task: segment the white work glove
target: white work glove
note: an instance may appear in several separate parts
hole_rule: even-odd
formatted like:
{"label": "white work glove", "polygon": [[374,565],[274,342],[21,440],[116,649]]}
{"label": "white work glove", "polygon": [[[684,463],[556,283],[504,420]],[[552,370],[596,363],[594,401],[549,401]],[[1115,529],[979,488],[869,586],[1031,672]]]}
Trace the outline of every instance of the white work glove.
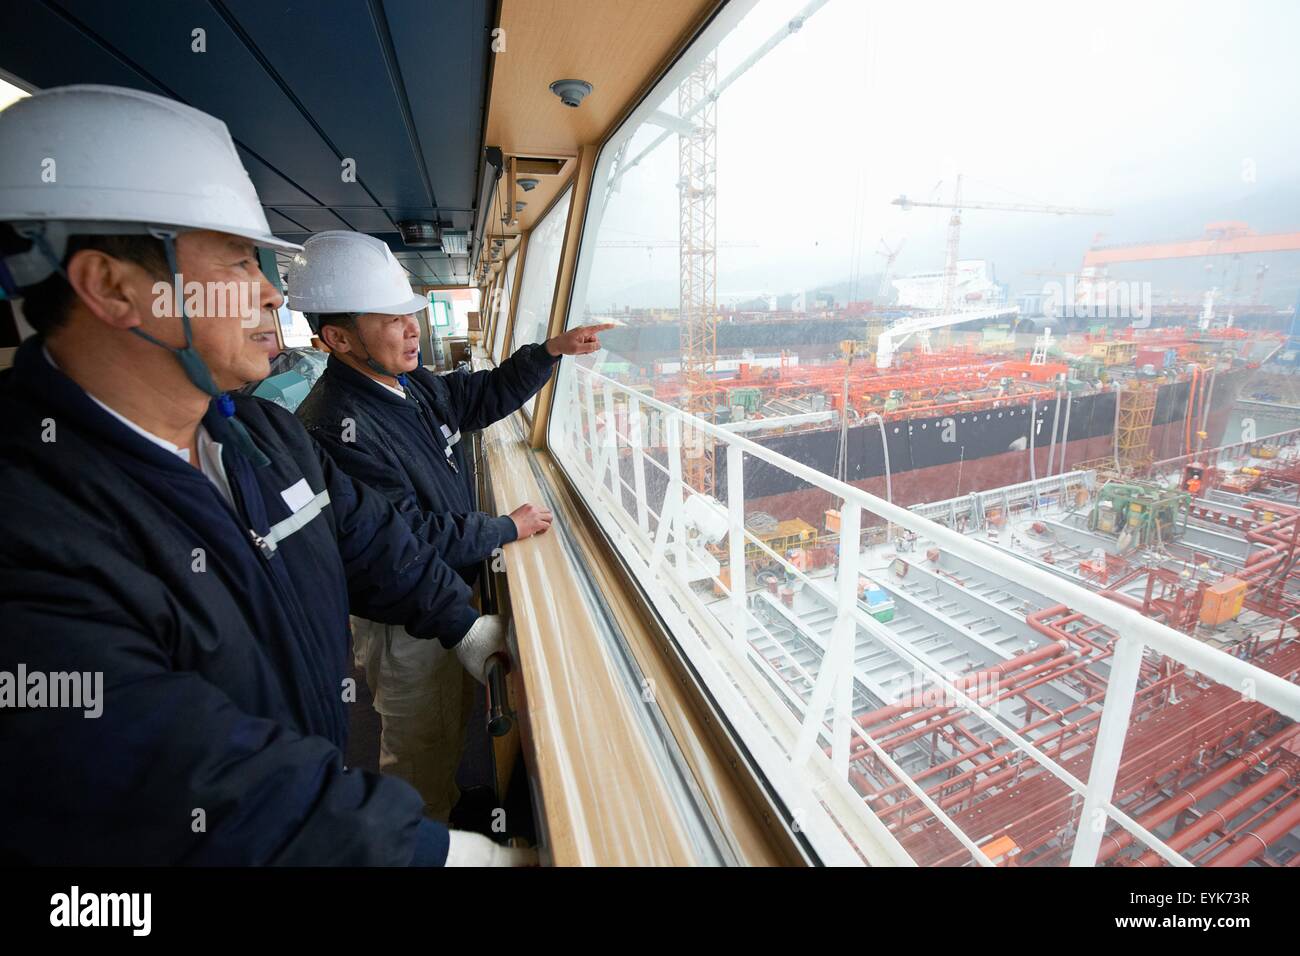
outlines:
{"label": "white work glove", "polygon": [[506,622],[500,615],[484,615],[479,617],[464,637],[454,648],[460,662],[467,672],[481,683],[486,683],[485,664],[492,654],[506,652]]}
{"label": "white work glove", "polygon": [[514,848],[499,845],[483,835],[471,831],[449,830],[450,841],[445,867],[526,867],[539,865],[537,850],[529,848]]}

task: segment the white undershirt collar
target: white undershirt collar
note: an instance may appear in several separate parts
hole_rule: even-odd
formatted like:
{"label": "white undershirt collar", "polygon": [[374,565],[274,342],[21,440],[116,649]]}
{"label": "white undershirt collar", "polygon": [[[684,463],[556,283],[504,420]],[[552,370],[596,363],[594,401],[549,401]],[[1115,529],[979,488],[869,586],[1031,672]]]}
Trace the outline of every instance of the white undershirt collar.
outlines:
{"label": "white undershirt collar", "polygon": [[398,397],[404,399],[406,398],[406,391],[399,386],[395,387],[376,379],[371,379],[377,384]]}

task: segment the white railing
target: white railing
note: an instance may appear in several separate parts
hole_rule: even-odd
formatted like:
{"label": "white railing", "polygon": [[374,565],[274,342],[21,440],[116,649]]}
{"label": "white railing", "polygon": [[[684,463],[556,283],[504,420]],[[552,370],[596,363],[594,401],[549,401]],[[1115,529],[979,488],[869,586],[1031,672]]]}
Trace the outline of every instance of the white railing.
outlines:
{"label": "white railing", "polygon": [[1193,454],[1180,456],[1155,462],[1143,469],[1145,475],[1158,476],[1181,471],[1185,465],[1194,463],[1207,467],[1213,467],[1226,462],[1234,462],[1248,457],[1250,449],[1260,446],[1266,446],[1279,449],[1296,445],[1300,440],[1300,429],[1290,429],[1254,439],[1202,450]]}
{"label": "white railing", "polygon": [[948,527],[955,528],[960,520],[968,520],[971,528],[983,528],[983,515],[996,508],[1007,514],[1019,508],[1036,513],[1041,501],[1052,498],[1061,503],[1082,489],[1090,493],[1096,488],[1096,472],[1091,470],[1078,470],[995,489],[973,492],[953,498],[913,505],[908,510],[926,519],[945,522]]}
{"label": "white railing", "polygon": [[[1145,651],[1151,649],[1294,720],[1300,719],[1300,686],[1206,645],[1086,588],[779,454],[736,433],[701,420],[566,359],[552,419],[551,448],[569,472],[728,717],[754,755],[756,762],[825,861],[909,864],[912,858],[849,782],[851,749],[864,745],[924,805],[981,866],[993,862],[853,718],[854,654],[858,632],[864,631],[1016,747],[1023,759],[1034,761],[1083,800],[1070,865],[1094,865],[1108,821],[1113,821],[1171,864],[1187,866],[1190,862],[1111,803]],[[956,684],[859,606],[856,590],[862,559],[861,532],[863,512],[927,538],[938,547],[1083,614],[1116,634],[1089,778],[1080,781],[997,714]],[[833,587],[795,566],[745,528],[744,456],[759,460],[842,500],[838,553]],[[813,688],[806,704],[748,639],[754,628],[784,647],[749,604],[746,547],[759,549],[835,613],[828,641],[790,612],[784,622],[822,651],[816,675],[808,673],[787,649],[781,665]],[[699,453],[709,444],[726,463],[726,506],[706,497],[683,481],[682,453]],[[727,538],[725,584],[719,560],[699,542]],[[690,586],[693,581],[709,581],[726,599],[712,604]],[[618,463],[624,453],[630,460],[630,482]],[[663,485],[663,494],[648,495],[651,479]]]}

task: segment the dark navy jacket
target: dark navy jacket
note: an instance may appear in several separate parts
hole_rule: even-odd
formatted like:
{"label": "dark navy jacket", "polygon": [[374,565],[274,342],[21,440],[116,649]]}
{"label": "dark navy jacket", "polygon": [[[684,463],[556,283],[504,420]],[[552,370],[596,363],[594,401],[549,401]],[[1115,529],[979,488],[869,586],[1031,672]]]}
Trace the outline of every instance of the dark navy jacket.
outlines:
{"label": "dark navy jacket", "polygon": [[542,343],[523,346],[494,370],[436,375],[421,367],[405,376],[407,396],[405,400],[331,355],[326,370],[296,412],[312,435],[350,476],[382,492],[409,519],[420,536],[436,543],[442,558],[472,582],[479,562],[516,537],[517,530],[510,516],[493,517],[476,510],[472,466],[460,439],[461,432],[483,428],[517,410],[544,385],[560,358],[551,356]]}
{"label": "dark navy jacket", "polygon": [[[87,719],[80,710],[0,708],[0,859],[46,863],[407,864],[414,858],[423,800],[406,782],[343,768],[347,726],[344,677],[349,674],[348,609],[453,646],[475,620],[466,585],[380,496],[341,472],[286,410],[254,398],[236,398],[237,416],[272,463],[257,469],[235,449],[227,421],[211,410],[203,424],[218,443],[238,509],[232,509],[206,475],[116,421],[44,358],[39,338],[21,346],[13,369],[0,375],[0,510],[6,525],[0,545],[0,672],[103,672],[103,716]],[[271,551],[253,538],[275,538],[271,528],[292,529]],[[421,847],[428,843],[428,823],[419,826]]]}

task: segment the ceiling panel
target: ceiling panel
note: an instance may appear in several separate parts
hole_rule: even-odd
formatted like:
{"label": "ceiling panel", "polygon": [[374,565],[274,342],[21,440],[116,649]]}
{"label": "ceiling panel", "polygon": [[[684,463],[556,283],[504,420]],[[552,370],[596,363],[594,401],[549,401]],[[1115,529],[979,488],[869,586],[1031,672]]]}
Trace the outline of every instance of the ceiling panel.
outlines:
{"label": "ceiling panel", "polygon": [[[498,214],[490,220],[491,235],[513,236],[532,228],[571,179],[580,146],[599,144],[644,85],[716,6],[718,0],[502,0],[500,21],[506,45],[494,62],[487,126],[487,142],[501,147],[506,155],[569,158],[559,175],[537,177],[540,184],[529,193],[519,191],[515,198],[528,202],[514,226],[502,226]],[[565,107],[548,86],[555,80],[572,78],[588,81],[594,89],[578,108]]]}
{"label": "ceiling panel", "polygon": [[[225,8],[211,5],[204,0],[172,0],[168,3],[124,5],[92,0],[59,0],[59,4],[95,35],[106,39],[118,52],[163,82],[170,95],[224,120],[235,139],[246,144],[274,170],[292,170],[291,180],[314,199],[327,204],[359,204],[371,201],[361,184],[344,182],[340,174],[340,160],[317,130],[312,118],[295,103],[266,68],[258,48],[248,46],[239,31],[218,12]],[[148,9],[149,29],[134,29],[124,11]],[[197,53],[191,50],[191,30],[206,29],[207,52]]]}
{"label": "ceiling panel", "polygon": [[[425,0],[386,0],[384,7],[409,101],[421,107],[412,111],[414,125],[426,168],[440,179],[439,200],[442,207],[470,211],[475,203],[486,100],[491,37],[496,3],[432,2]],[[458,5],[464,8],[459,16],[447,17],[447,8]],[[471,141],[474,147],[466,149],[460,145]]]}
{"label": "ceiling panel", "polygon": [[[377,7],[366,3],[330,3],[330,17],[302,16],[293,32],[282,32],[281,10],[263,0],[226,0],[226,5],[254,41],[270,67],[332,146],[330,162],[324,172],[333,180],[341,179],[341,156],[354,161],[358,182],[381,205],[409,204],[419,207],[437,207],[432,184],[422,163],[410,161],[420,155],[413,140],[413,125],[408,122],[409,108],[385,19],[376,15]],[[340,31],[354,38],[353,52],[347,57],[319,58],[318,51],[330,48]],[[395,144],[409,143],[408,149],[394,149]]]}
{"label": "ceiling panel", "polygon": [[[5,28],[0,33],[0,68],[39,89],[78,82],[122,85],[170,96],[221,118],[229,127],[277,234],[300,241],[306,231],[351,227],[397,241],[396,218],[437,218],[463,230],[473,226],[495,0],[276,0],[176,0],[106,4],[99,0],[5,0]],[[206,51],[194,51],[193,30],[205,30]],[[355,180],[343,175],[343,160],[355,160]]]}
{"label": "ceiling panel", "polygon": [[[309,208],[295,209],[287,213],[288,217],[306,228],[311,233],[328,230],[349,229],[351,225],[333,210],[323,208]],[[285,238],[294,238],[291,232]]]}

